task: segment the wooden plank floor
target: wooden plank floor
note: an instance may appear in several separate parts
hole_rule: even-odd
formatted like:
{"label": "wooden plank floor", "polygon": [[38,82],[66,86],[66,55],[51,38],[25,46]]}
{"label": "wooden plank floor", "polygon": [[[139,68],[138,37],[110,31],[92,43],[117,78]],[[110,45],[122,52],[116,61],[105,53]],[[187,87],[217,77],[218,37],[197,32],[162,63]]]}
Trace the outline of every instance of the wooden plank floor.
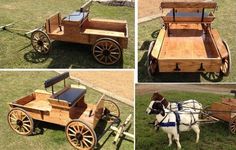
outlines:
{"label": "wooden plank floor", "polygon": [[199,24],[172,24],[170,27],[170,34],[169,36],[166,34],[164,39],[159,58],[164,59],[182,59],[180,58],[186,59],[190,59],[211,58],[218,58],[219,56],[211,38],[209,34],[203,34],[203,30],[201,25]]}

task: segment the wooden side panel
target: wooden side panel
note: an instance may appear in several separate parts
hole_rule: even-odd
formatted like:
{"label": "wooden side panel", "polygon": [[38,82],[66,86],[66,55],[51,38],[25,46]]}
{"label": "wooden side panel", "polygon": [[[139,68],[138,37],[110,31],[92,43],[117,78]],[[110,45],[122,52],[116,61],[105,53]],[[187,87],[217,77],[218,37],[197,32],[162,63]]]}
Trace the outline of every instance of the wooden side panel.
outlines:
{"label": "wooden side panel", "polygon": [[56,14],[52,16],[47,19],[46,20],[46,29],[47,33],[51,33],[58,29],[58,28],[61,23],[61,14],[60,13],[56,13]]}
{"label": "wooden side panel", "polygon": [[31,101],[33,101],[35,98],[35,96],[32,92],[32,94],[25,96],[15,101],[14,103],[21,105],[24,105]]}
{"label": "wooden side panel", "polygon": [[229,55],[227,50],[224,45],[221,38],[220,37],[220,36],[216,29],[212,29],[211,32],[214,39],[217,47],[219,51],[221,57],[224,58],[228,56]]}
{"label": "wooden side panel", "polygon": [[104,94],[97,103],[93,112],[94,116],[95,116],[93,124],[94,126],[95,127],[100,119],[101,119],[103,113],[104,105],[104,101],[103,97],[104,99]]}
{"label": "wooden side panel", "polygon": [[199,70],[201,66],[201,62],[203,64],[203,68],[204,68],[206,72],[218,72],[220,71],[221,59],[217,59],[217,58],[215,59],[201,59],[197,60],[193,59],[159,59],[158,61],[159,67],[159,71],[162,72],[175,72],[176,66],[176,64],[178,64],[178,68],[181,69],[177,72],[203,72]]}
{"label": "wooden side panel", "polygon": [[169,1],[161,2],[161,6],[159,7],[164,8],[210,8],[215,9],[217,7],[217,3],[213,1],[201,1],[195,2],[197,1],[190,1],[192,2],[182,0],[181,2],[177,2],[176,0],[167,0]]}
{"label": "wooden side panel", "polygon": [[[212,116],[217,118],[228,122],[231,118],[231,111],[230,113],[231,109],[231,106],[229,105],[217,102],[216,102],[212,104],[211,107],[212,112]],[[224,112],[224,111],[228,111],[229,112]],[[221,111],[223,112],[218,112]]]}
{"label": "wooden side panel", "polygon": [[152,53],[151,51],[151,56],[157,59],[159,55],[162,45],[165,35],[165,31],[166,32],[164,28],[162,28],[159,33],[158,37],[153,48]]}
{"label": "wooden side panel", "polygon": [[125,33],[126,31],[126,29],[127,21],[123,20],[119,20],[103,19],[90,19],[85,26],[85,28],[94,29],[98,29],[112,31],[122,32]]}

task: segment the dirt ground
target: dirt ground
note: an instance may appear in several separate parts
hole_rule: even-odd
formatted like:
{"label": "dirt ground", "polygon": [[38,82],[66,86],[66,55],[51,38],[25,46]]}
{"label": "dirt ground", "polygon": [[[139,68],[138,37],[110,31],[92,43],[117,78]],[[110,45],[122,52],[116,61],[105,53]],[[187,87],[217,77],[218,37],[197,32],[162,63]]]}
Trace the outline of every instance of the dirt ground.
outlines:
{"label": "dirt ground", "polygon": [[172,91],[170,90],[179,91],[197,92],[221,94],[228,94],[233,95],[235,94],[231,93],[231,90],[236,90],[236,84],[226,84],[222,85],[220,84],[216,85],[210,84],[206,85],[206,84],[197,85],[191,84],[164,84],[166,85],[160,84],[136,84],[136,95],[141,95],[155,92],[156,91]]}
{"label": "dirt ground", "polygon": [[116,99],[126,103],[133,106],[134,96],[134,76],[132,71],[82,71],[78,72],[70,72],[70,75],[72,79],[77,79],[82,83],[80,84],[85,84],[85,85],[101,92]]}
{"label": "dirt ground", "polygon": [[139,22],[143,22],[139,20],[145,20],[145,18],[156,16],[160,15],[161,12],[160,7],[160,2],[163,0],[147,0],[149,1],[143,0],[139,0],[138,3],[138,14]]}

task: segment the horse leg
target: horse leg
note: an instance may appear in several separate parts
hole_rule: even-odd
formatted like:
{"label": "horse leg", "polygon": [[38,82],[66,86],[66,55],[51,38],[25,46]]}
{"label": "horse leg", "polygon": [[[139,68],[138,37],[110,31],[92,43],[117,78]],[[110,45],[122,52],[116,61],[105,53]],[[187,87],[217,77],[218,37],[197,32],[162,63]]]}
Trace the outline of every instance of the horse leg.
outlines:
{"label": "horse leg", "polygon": [[171,146],[172,144],[172,134],[168,133],[169,145],[167,146]]}
{"label": "horse leg", "polygon": [[179,141],[179,134],[177,133],[178,134],[174,134],[174,138],[177,145],[177,149],[181,149],[181,145]]}
{"label": "horse leg", "polygon": [[200,129],[198,125],[193,125],[192,128],[196,134],[196,143],[200,142],[199,141]]}

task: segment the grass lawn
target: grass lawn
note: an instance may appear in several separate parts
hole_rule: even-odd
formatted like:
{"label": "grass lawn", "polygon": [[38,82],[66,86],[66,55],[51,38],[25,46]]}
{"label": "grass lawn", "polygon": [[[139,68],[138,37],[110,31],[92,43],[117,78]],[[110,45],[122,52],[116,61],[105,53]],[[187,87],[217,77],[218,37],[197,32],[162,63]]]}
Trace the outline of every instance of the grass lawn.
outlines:
{"label": "grass lawn", "polygon": [[[1,72],[0,75],[1,80],[0,89],[1,90],[0,97],[1,101],[0,102],[0,149],[11,149],[19,150],[17,149],[32,150],[45,150],[45,149],[49,150],[58,149],[63,150],[74,149],[69,143],[66,138],[65,132],[63,127],[57,125],[45,123],[40,122],[38,126],[43,128],[44,130],[43,134],[39,134],[30,136],[22,136],[15,133],[9,126],[7,122],[7,113],[9,112],[9,108],[8,103],[13,101],[21,97],[31,93],[36,89],[44,89],[43,84],[45,80],[51,78],[57,74],[54,72]],[[110,130],[106,132],[98,142],[98,147],[102,149],[108,150],[113,149],[133,149],[133,141],[130,139],[124,139],[119,143],[117,147],[111,143],[114,139],[114,136]],[[102,94],[92,89],[88,88],[87,93],[85,99],[86,102],[95,104]],[[121,111],[121,120],[124,121],[127,116],[134,110],[127,105],[117,102],[118,105]],[[98,136],[100,136],[102,127],[100,123],[95,130]],[[133,134],[133,127],[132,124],[128,131]],[[63,85],[59,83],[56,87],[57,90]],[[71,80],[66,80],[70,83],[77,84]]]}
{"label": "grass lawn", "polygon": [[[92,55],[91,46],[87,45],[78,44],[62,42],[53,42],[51,52],[47,55],[41,55],[35,52],[30,44],[30,40],[16,33],[17,32],[0,31],[0,67],[3,68],[134,68],[134,9],[130,7],[117,7],[104,5],[94,2],[90,10],[90,18],[119,19],[128,21],[129,39],[128,49],[124,49],[123,54],[123,59],[120,63],[110,66],[105,66],[96,62]],[[16,23],[15,27],[31,30],[37,27],[44,25],[46,18],[57,12],[61,12],[62,16],[65,16],[78,9],[85,3],[85,0],[80,0],[76,1],[72,0],[63,1],[53,0],[40,0],[36,1],[28,0],[15,1],[11,0],[0,0],[1,3],[0,8],[0,26],[14,22]]]}
{"label": "grass lawn", "polygon": [[[165,74],[160,74],[152,78],[148,76],[146,67],[145,65],[147,52],[149,45],[150,42],[156,39],[156,31],[158,31],[162,26],[161,19],[156,19],[151,21],[139,24],[138,35],[139,35],[138,44],[139,49],[138,52],[138,80],[141,82],[149,82],[153,81],[160,82],[168,82],[172,81],[173,82],[175,81],[180,82],[185,81],[183,82],[192,81],[199,82],[203,81],[203,82],[207,81],[198,73],[193,73],[189,74],[183,73],[177,73],[171,74],[173,73]],[[227,41],[231,51],[232,64],[231,75],[230,73],[229,77],[224,77],[222,81],[228,82],[232,81],[236,81],[236,66],[234,65],[236,62],[236,54],[235,49],[236,51],[236,45],[235,41],[236,37],[236,30],[235,26],[236,22],[235,15],[236,17],[236,12],[234,8],[236,7],[236,3],[234,0],[230,0],[224,1],[216,0],[216,1],[218,5],[218,9],[215,13],[216,18],[214,22],[213,23],[213,28],[216,28],[220,34],[221,38]]]}
{"label": "grass lawn", "polygon": [[[219,122],[212,124],[205,124],[200,126],[201,131],[200,136],[199,144],[195,144],[195,139],[196,137],[194,131],[186,132],[182,132],[180,135],[180,141],[183,150],[222,150],[220,149],[229,150],[236,149],[236,144],[235,135],[231,135],[228,128],[228,124],[223,122]],[[156,132],[152,125],[147,124],[154,121],[155,117],[154,115],[146,115],[145,111],[149,104],[150,100],[152,94],[146,94],[144,95],[136,95],[136,119],[136,149],[141,150],[149,147],[150,150],[172,150],[176,148],[175,142],[171,147],[168,147],[168,139],[167,134],[160,130]],[[160,92],[167,100],[171,100],[175,101],[177,100],[181,101],[191,99],[195,99],[200,102],[205,106],[207,106],[216,101],[221,101],[221,97],[225,97],[229,98],[229,95],[223,95],[207,93],[193,92],[183,92],[170,91],[166,92]]]}

